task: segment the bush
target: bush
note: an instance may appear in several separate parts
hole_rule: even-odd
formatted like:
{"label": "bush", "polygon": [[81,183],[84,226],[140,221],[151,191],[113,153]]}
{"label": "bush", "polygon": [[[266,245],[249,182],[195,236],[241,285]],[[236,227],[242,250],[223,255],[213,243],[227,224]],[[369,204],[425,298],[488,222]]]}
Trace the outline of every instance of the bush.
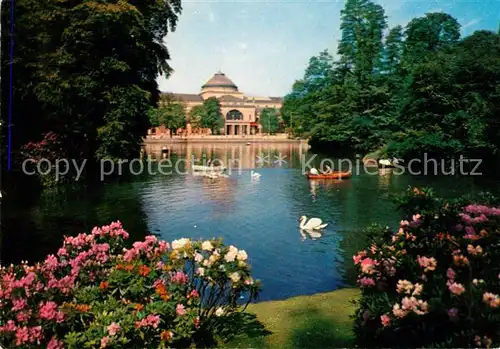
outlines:
{"label": "bush", "polygon": [[170,244],[148,235],[144,241],[135,242],[130,250],[123,247],[128,234],[117,221],[108,226],[93,229],[92,234],[81,234],[75,237],[66,237],[56,256],[50,254],[44,262],[31,266],[25,264],[4,268],[0,272],[0,342],[3,347],[44,348],[54,349],[67,348],[153,348],[211,346],[216,342],[218,329],[233,319],[242,308],[242,299],[246,298],[247,304],[258,295],[259,283],[252,279],[246,253],[232,246],[227,247],[217,240],[193,241],[184,238],[174,241]]}
{"label": "bush", "polygon": [[[500,345],[500,238],[500,208],[473,203],[466,199],[449,201],[434,197],[430,191],[410,188],[409,192],[400,202],[404,211],[408,213],[410,207],[416,208],[412,215],[401,221],[399,230],[395,233],[384,227],[371,237],[370,247],[353,257],[358,273],[358,282],[362,289],[362,295],[357,304],[355,319],[355,331],[359,346],[368,347],[489,347]],[[483,201],[491,204],[492,198],[483,197]]]}

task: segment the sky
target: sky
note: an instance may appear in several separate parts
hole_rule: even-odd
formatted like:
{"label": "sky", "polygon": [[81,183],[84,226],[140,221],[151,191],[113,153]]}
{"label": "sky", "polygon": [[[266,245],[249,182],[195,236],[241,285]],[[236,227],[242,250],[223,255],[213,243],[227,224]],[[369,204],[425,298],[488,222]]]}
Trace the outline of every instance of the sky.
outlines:
{"label": "sky", "polygon": [[[219,70],[226,74],[244,94],[258,96],[284,96],[289,92],[295,80],[302,78],[310,58],[326,48],[335,55],[340,35],[340,12],[346,2],[342,0],[183,0],[183,9],[175,32],[169,33],[165,40],[171,56],[169,63],[174,70],[168,79],[161,76],[158,80],[160,90],[165,92],[188,93],[199,93],[201,86]],[[374,0],[384,7],[388,20],[389,28],[398,25],[406,25],[411,18],[419,17],[429,12],[445,12],[455,17],[462,26],[462,36],[470,35],[476,30],[484,29],[497,31],[500,23],[500,0]]]}

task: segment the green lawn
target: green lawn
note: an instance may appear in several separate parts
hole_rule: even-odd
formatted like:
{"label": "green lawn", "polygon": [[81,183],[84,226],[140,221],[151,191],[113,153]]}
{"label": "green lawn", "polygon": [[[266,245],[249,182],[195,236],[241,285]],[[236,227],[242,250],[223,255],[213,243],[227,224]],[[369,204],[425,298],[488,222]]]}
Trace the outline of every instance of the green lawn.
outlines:
{"label": "green lawn", "polygon": [[353,347],[352,320],[348,317],[354,312],[354,306],[348,301],[358,297],[360,292],[356,289],[343,289],[327,293],[296,297],[281,301],[271,301],[251,304],[246,311],[256,315],[258,319],[270,333],[264,334],[254,331],[253,335],[240,336],[230,342],[224,347],[231,348],[336,348]]}

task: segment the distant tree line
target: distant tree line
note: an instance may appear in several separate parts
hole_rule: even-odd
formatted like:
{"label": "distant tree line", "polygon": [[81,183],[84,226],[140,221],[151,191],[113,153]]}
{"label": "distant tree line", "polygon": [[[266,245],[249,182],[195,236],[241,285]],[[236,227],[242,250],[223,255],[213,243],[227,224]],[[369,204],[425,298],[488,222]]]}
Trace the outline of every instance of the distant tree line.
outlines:
{"label": "distant tree line", "polygon": [[500,148],[500,33],[482,30],[460,39],[460,26],[456,19],[445,13],[430,13],[410,21],[405,27],[399,26],[390,29],[386,36],[387,22],[383,7],[368,0],[347,0],[345,7],[341,12],[341,25],[342,37],[338,46],[338,59],[334,60],[326,50],[311,58],[303,78],[295,82],[291,91],[286,97],[281,112],[284,120],[295,134],[310,137],[313,145],[329,149],[351,149],[362,152],[381,151],[387,155],[406,157],[420,156],[424,151],[431,155],[445,157],[460,154],[496,157]]}

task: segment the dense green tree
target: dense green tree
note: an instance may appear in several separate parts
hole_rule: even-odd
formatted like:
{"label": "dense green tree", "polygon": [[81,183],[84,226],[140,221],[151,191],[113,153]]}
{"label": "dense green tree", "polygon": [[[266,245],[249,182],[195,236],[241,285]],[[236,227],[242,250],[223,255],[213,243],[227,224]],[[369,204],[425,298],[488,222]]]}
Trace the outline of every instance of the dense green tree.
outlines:
{"label": "dense green tree", "polygon": [[205,128],[209,128],[212,132],[212,134],[220,134],[220,129],[224,127],[224,119],[221,110],[221,106],[219,101],[214,97],[210,97],[203,102],[203,107],[204,111],[201,116],[200,121],[201,127]]}
{"label": "dense green tree", "polygon": [[311,130],[314,126],[315,122],[311,115],[314,115],[313,106],[318,101],[323,89],[328,86],[332,77],[333,69],[333,59],[326,49],[317,55],[311,58],[304,74],[303,79],[295,81],[290,94],[285,97],[283,106],[280,111],[285,124],[289,126],[293,126],[293,130],[299,134],[305,131]]}
{"label": "dense green tree", "polygon": [[[118,1],[108,0],[99,2],[87,0],[65,1],[51,0],[43,2],[31,0],[14,1],[16,19],[15,33],[10,33],[10,2],[2,6],[2,45],[2,53],[8,52],[10,35],[14,35],[15,49],[12,110],[13,114],[12,136],[14,157],[27,142],[42,140],[45,133],[52,131],[59,135],[63,141],[64,156],[76,159],[86,158],[90,164],[104,158],[114,159],[137,156],[144,135],[150,125],[148,115],[149,108],[157,104],[159,93],[156,80],[159,75],[169,76],[171,69],[167,62],[170,57],[163,40],[169,31],[174,30],[181,10],[180,0],[167,1]],[[9,56],[4,54],[2,58],[2,90],[7,93],[9,80]],[[7,116],[7,104],[3,104],[2,117]]]}
{"label": "dense green tree", "polygon": [[274,108],[265,108],[261,111],[259,121],[262,126],[262,129],[264,133],[272,134],[276,133],[279,127],[279,116],[278,111]]}
{"label": "dense green tree", "polygon": [[383,44],[382,42],[384,30],[387,26],[383,7],[368,0],[347,0],[345,7],[341,12],[341,26],[342,36],[338,48],[338,53],[340,57],[340,64],[347,68],[354,73],[357,78],[360,82],[366,81],[373,72],[379,67],[382,51]]}
{"label": "dense green tree", "polygon": [[394,152],[404,156],[416,156],[424,152],[440,155],[452,155],[465,152],[484,155],[497,153],[500,148],[499,138],[500,134],[499,105],[500,95],[498,87],[500,83],[500,35],[485,31],[478,31],[463,40],[454,47],[435,54],[431,59],[414,66],[408,90],[408,97],[403,106],[400,122],[404,127],[404,131],[395,135],[390,147]]}
{"label": "dense green tree", "polygon": [[403,67],[410,72],[412,67],[432,58],[432,54],[444,49],[454,46],[460,38],[460,25],[456,19],[448,14],[440,12],[438,13],[429,13],[422,17],[416,18],[410,21],[406,27],[405,35],[406,37],[403,58]]}
{"label": "dense green tree", "polygon": [[201,119],[204,118],[205,113],[205,109],[203,105],[198,105],[200,106],[195,106],[190,110],[189,115],[189,121],[190,125],[194,128],[198,128],[202,127],[201,124]]}
{"label": "dense green tree", "polygon": [[167,128],[173,131],[174,135],[178,128],[182,128],[186,126],[186,109],[184,103],[180,101],[173,99],[171,95],[167,94],[163,94],[160,99],[158,108],[153,108],[150,112],[150,121],[152,126],[158,126],[163,125]]}
{"label": "dense green tree", "polygon": [[339,59],[335,62],[325,54],[311,58],[303,79],[296,81],[285,100],[281,111],[286,124],[292,127],[295,134],[310,137],[311,144],[333,149],[348,148],[363,152],[374,151],[388,156],[418,157],[426,153],[437,157],[467,154],[481,157],[500,156],[500,98],[500,63],[499,34],[486,31],[479,31],[460,41],[460,26],[455,18],[445,13],[430,13],[410,21],[403,32],[402,25],[390,29],[384,41],[381,34],[386,26],[382,8],[368,0],[347,0],[341,15],[342,38],[338,48]]}
{"label": "dense green tree", "polygon": [[404,49],[403,32],[403,27],[398,25],[390,30],[385,42],[383,68],[384,73],[391,75],[397,74],[403,53]]}

